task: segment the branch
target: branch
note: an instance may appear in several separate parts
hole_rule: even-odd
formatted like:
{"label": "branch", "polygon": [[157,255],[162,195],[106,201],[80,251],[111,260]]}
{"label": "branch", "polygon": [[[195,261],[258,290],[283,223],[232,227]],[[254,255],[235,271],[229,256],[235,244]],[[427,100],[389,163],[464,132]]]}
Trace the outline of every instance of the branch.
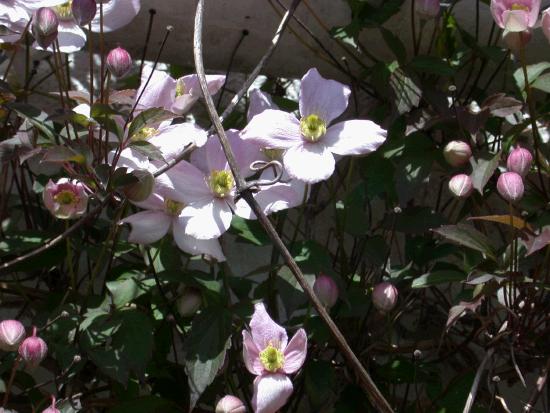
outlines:
{"label": "branch", "polygon": [[[374,383],[338,328],[317,297],[290,253],[277,233],[271,222],[256,202],[245,181],[241,175],[232,150],[211,96],[208,91],[203,61],[202,44],[202,32],[204,8],[204,0],[198,0],[195,18],[194,35],[194,56],[197,73],[209,114],[235,179],[237,188],[243,199],[248,203],[276,247],[280,252],[284,260],[311,301],[313,305],[327,326],[347,361],[359,378],[361,386],[378,412],[385,413],[390,413],[394,411]],[[295,10],[301,0],[294,0],[289,12]]]}

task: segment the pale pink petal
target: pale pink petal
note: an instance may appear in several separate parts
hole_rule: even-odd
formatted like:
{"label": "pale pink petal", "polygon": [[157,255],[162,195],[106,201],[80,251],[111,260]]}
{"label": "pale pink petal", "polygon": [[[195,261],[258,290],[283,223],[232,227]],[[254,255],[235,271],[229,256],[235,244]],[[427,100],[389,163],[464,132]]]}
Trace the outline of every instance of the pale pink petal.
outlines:
{"label": "pale pink petal", "polygon": [[21,3],[26,7],[31,10],[40,8],[41,7],[51,7],[65,3],[68,0],[17,0],[16,3]]}
{"label": "pale pink petal", "polygon": [[249,332],[243,329],[243,359],[246,367],[251,374],[260,375],[264,372],[264,368],[259,358],[260,351],[254,342]]}
{"label": "pale pink petal", "polygon": [[[198,76],[194,74],[182,76],[181,80],[183,81],[185,89],[184,92],[186,94],[197,97],[202,97],[202,91],[199,83]],[[206,79],[209,93],[212,95],[216,93],[220,90],[223,85],[225,81],[225,76],[221,75],[206,75]]]}
{"label": "pale pink petal", "polygon": [[[108,2],[103,4],[103,28],[104,32],[108,32],[116,30],[128,24],[136,17],[140,10],[141,6],[141,0],[111,0]],[[96,32],[100,32],[101,28],[100,23],[100,8],[98,3],[96,16],[92,22],[92,31]]]}
{"label": "pale pink petal", "polygon": [[[116,166],[119,167],[126,167],[130,171],[138,169],[147,170],[149,169],[150,163],[147,157],[142,153],[137,151],[130,147],[127,147],[121,152]],[[109,164],[113,164],[115,153],[114,149],[113,151],[109,152],[108,157]]]}
{"label": "pale pink petal", "polygon": [[255,306],[255,310],[250,323],[250,328],[253,340],[257,347],[261,351],[270,345],[279,349],[282,351],[287,346],[288,338],[285,329],[273,321],[267,312],[263,303],[257,303]]}
{"label": "pale pink petal", "polygon": [[510,32],[521,32],[526,30],[529,26],[529,13],[523,10],[508,10],[503,13],[503,19],[506,30]]}
{"label": "pale pink petal", "polygon": [[159,128],[158,134],[149,139],[149,143],[157,146],[167,161],[172,160],[184,150],[187,145],[194,144],[200,147],[206,143],[207,138],[207,134],[204,130],[192,123],[181,123]]}
{"label": "pale pink petal", "polygon": [[283,111],[267,109],[252,119],[241,133],[243,140],[252,140],[267,148],[278,148],[285,149],[300,144],[302,140],[300,129],[300,124],[294,115]]}
{"label": "pale pink petal", "polygon": [[[298,193],[290,184],[278,183],[266,187],[262,187],[260,191],[254,194],[255,199],[266,215],[297,206],[301,204],[303,200],[303,194]],[[256,219],[256,215],[252,211],[247,202],[241,198],[236,203],[235,214],[246,219]]]}
{"label": "pale pink petal", "polygon": [[137,100],[143,91],[143,93],[136,109],[141,110],[158,107],[170,110],[174,101],[176,88],[176,82],[168,73],[158,70],[154,71],[148,84],[147,80],[151,74],[151,68],[145,68],[142,74],[140,87],[135,95]]}
{"label": "pale pink petal", "polygon": [[327,147],[319,143],[309,143],[305,142],[302,144],[291,148],[286,151],[283,156],[284,165],[286,170],[291,177],[298,179],[311,184],[325,180],[333,174],[335,166],[335,160],[333,155]]}
{"label": "pale pink petal", "polygon": [[160,239],[166,235],[170,228],[172,218],[168,215],[162,212],[156,211],[143,211],[124,218],[120,223],[127,223],[131,225],[131,231],[127,241],[142,244],[150,244]]}
{"label": "pale pink petal", "polygon": [[143,209],[151,210],[156,211],[164,211],[165,207],[164,198],[158,193],[158,189],[156,187],[153,192],[146,200],[138,202],[131,202],[135,205]]}
{"label": "pale pink petal", "polygon": [[369,153],[375,150],[386,141],[386,131],[373,122],[366,120],[351,120],[338,123],[330,127],[327,131],[326,135],[322,138],[324,143],[329,149],[332,152],[339,155],[360,155]]}
{"label": "pale pink petal", "polygon": [[254,413],[276,413],[279,409],[285,405],[293,391],[293,386],[291,381],[286,375],[280,374],[265,374],[267,375],[258,376],[254,381],[254,391],[252,401],[252,406],[254,410]]}
{"label": "pale pink petal", "polygon": [[222,199],[215,198],[205,201],[195,202],[185,207],[180,216],[188,218],[186,229],[186,234],[198,239],[208,239],[217,238],[227,231],[230,226],[233,214],[226,201]]}
{"label": "pale pink petal", "polygon": [[59,21],[58,38],[59,46],[61,53],[73,53],[82,49],[86,43],[86,34],[75,22]]}
{"label": "pale pink petal", "polygon": [[283,367],[283,371],[287,374],[292,374],[298,371],[302,366],[306,358],[307,354],[307,336],[304,329],[299,329],[290,341],[284,351],[285,361]]}
{"label": "pale pink petal", "polygon": [[218,239],[200,240],[185,234],[185,230],[188,219],[183,217],[179,217],[174,220],[173,227],[173,234],[174,240],[179,248],[183,251],[191,255],[197,255],[206,254],[221,262],[226,261]]}
{"label": "pale pink petal", "polygon": [[311,114],[317,115],[328,124],[343,113],[347,109],[349,97],[351,93],[350,88],[339,82],[323,78],[314,67],[306,73],[302,79],[299,105],[301,117],[305,117]]}
{"label": "pale pink petal", "polygon": [[171,193],[165,195],[176,201],[188,204],[199,201],[210,202],[213,197],[204,174],[192,164],[186,161],[181,161],[165,173],[167,178],[165,184],[171,188]]}
{"label": "pale pink petal", "polygon": [[279,108],[273,101],[270,95],[264,92],[259,89],[255,89],[249,92],[249,105],[247,115],[247,120],[250,122],[253,117],[261,113],[267,109],[273,109],[278,110]]}

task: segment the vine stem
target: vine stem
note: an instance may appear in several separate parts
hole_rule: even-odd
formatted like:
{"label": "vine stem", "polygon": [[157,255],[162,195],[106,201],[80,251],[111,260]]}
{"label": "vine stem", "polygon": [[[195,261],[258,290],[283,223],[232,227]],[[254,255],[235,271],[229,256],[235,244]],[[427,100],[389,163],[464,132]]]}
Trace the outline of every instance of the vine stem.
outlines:
{"label": "vine stem", "polygon": [[12,367],[12,368],[9,379],[4,396],[2,403],[2,408],[4,409],[7,405],[15,377],[16,372],[20,362],[20,358],[21,357],[17,356]]}
{"label": "vine stem", "polygon": [[[261,224],[288,266],[307,295],[320,316],[327,326],[347,361],[359,378],[360,385],[366,393],[370,401],[379,413],[392,413],[393,409],[376,386],[367,372],[328,313],[320,302],[295,261],[278,234],[273,225],[255,200],[239,170],[235,157],[226,135],[212,98],[209,92],[203,63],[202,42],[202,32],[204,9],[204,0],[198,0],[195,17],[194,30],[194,47],[193,47],[196,70],[209,114],[236,182],[237,190],[252,209]],[[289,10],[295,10],[301,0],[294,0]]]}

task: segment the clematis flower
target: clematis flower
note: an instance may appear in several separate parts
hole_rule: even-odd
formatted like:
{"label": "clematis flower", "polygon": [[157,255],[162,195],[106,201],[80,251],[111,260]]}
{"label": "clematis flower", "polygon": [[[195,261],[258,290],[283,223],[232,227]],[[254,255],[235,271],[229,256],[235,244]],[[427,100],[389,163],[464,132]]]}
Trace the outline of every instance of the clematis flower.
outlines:
{"label": "clematis flower", "polygon": [[311,184],[327,179],[333,174],[335,167],[335,155],[362,155],[376,150],[385,140],[386,132],[373,122],[366,120],[355,120],[340,122],[330,126],[330,123],[344,112],[348,105],[350,89],[341,83],[321,77],[317,70],[313,68],[308,71],[302,79],[299,105],[301,117],[298,121],[294,115],[278,110],[267,109],[253,118],[243,132],[243,139],[254,141],[267,148],[284,150],[282,157],[286,169],[290,176]]}
{"label": "clematis flower", "polygon": [[43,201],[46,207],[54,217],[61,219],[74,219],[83,215],[87,209],[88,197],[84,184],[76,180],[71,180],[67,178],[61,178],[55,184],[51,179],[47,184],[43,192]]}
{"label": "clematis flower", "polygon": [[287,375],[296,373],[302,367],[307,354],[307,336],[304,329],[299,329],[289,343],[285,329],[273,321],[267,312],[263,303],[255,304],[255,310],[250,325],[250,331],[243,330],[243,358],[248,371],[257,376],[254,382],[254,392],[252,400],[252,406],[255,413],[275,413],[286,403],[293,390],[293,385]]}
{"label": "clematis flower", "polygon": [[[145,69],[142,74],[141,85],[136,94],[136,98],[143,94],[136,109],[139,111],[155,107],[162,107],[177,114],[185,114],[192,106],[202,95],[197,75],[193,74],[184,76],[176,80],[164,71],[155,70],[148,84],[147,80],[151,74],[151,69]],[[213,95],[218,92],[225,82],[225,76],[217,75],[206,75],[209,93]]]}
{"label": "clematis flower", "polygon": [[491,0],[490,9],[496,24],[501,28],[511,32],[521,32],[535,26],[538,16],[540,8],[540,0]]}

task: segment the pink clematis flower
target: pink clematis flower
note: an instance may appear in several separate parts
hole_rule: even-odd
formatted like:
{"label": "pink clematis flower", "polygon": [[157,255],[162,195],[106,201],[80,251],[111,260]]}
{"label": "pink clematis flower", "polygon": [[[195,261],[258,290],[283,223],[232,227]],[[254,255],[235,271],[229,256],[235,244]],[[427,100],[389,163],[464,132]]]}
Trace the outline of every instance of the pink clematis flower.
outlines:
{"label": "pink clematis flower", "polygon": [[248,371],[257,376],[254,382],[254,390],[252,405],[255,413],[275,413],[286,403],[293,390],[293,385],[287,375],[296,373],[302,367],[307,354],[307,336],[304,329],[299,329],[289,343],[286,330],[274,322],[268,314],[262,302],[255,305],[255,310],[250,325],[250,331],[243,330],[243,358]]}
{"label": "pink clematis flower", "polygon": [[490,8],[496,24],[501,28],[511,32],[521,32],[534,27],[537,21],[540,8],[540,0],[491,0]]}
{"label": "pink clematis flower", "polygon": [[243,132],[243,139],[254,141],[267,148],[284,150],[282,157],[286,170],[290,176],[311,184],[328,179],[333,174],[335,167],[335,155],[362,155],[374,151],[385,141],[386,131],[371,121],[365,120],[354,120],[342,122],[329,126],[331,122],[343,113],[347,107],[351,89],[341,83],[321,77],[316,69],[310,69],[302,79],[299,105],[301,118],[298,120],[294,115],[278,110],[267,109],[253,118]]}
{"label": "pink clematis flower", "polygon": [[[184,76],[176,80],[165,72],[157,70],[153,72],[151,79],[144,91],[144,88],[151,73],[151,69],[145,69],[142,74],[141,85],[136,94],[136,98],[143,94],[136,109],[139,111],[155,107],[162,107],[167,110],[177,114],[183,114],[189,111],[192,106],[202,95],[197,75],[193,74]],[[206,77],[210,94],[216,94],[225,82],[225,76],[217,75],[207,75]]]}
{"label": "pink clematis flower", "polygon": [[83,215],[87,209],[88,197],[84,184],[76,180],[71,180],[67,178],[62,178],[54,183],[51,179],[46,185],[43,192],[43,201],[46,207],[54,217],[61,219],[74,219]]}

